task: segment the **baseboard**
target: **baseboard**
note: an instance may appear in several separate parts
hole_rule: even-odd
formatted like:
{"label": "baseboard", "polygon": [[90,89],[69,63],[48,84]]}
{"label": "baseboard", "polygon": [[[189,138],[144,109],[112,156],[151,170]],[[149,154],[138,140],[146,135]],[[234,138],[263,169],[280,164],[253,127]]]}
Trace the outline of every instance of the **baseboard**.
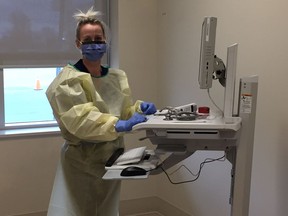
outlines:
{"label": "baseboard", "polygon": [[148,212],[158,212],[163,215],[166,216],[176,216],[174,215],[181,216],[192,216],[174,206],[158,197],[152,197],[148,197],[130,200],[122,200],[120,203],[120,216],[123,216],[136,214]]}
{"label": "baseboard", "polygon": [[16,216],[47,216],[47,211],[42,211],[44,212],[37,212],[24,214],[18,215],[13,215]]}
{"label": "baseboard", "polygon": [[[152,196],[154,197],[148,197],[129,200],[124,200],[120,201],[120,216],[123,216],[137,214],[149,212],[157,212],[165,216],[192,216],[174,206],[162,199],[158,197]],[[25,214],[17,215],[13,215],[16,216],[47,216],[47,211],[42,211],[44,212],[37,212]]]}

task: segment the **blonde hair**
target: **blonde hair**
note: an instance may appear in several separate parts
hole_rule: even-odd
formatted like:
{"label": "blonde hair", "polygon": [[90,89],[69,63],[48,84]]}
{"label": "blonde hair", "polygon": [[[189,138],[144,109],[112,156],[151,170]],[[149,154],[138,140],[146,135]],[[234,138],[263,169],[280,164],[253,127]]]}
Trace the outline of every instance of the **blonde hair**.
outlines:
{"label": "blonde hair", "polygon": [[107,41],[107,35],[108,29],[105,23],[98,18],[103,15],[102,14],[100,11],[95,11],[93,6],[85,13],[80,10],[78,10],[78,12],[73,15],[73,16],[77,22],[76,31],[76,37],[79,41],[80,37],[80,30],[83,25],[88,24],[94,24],[98,25],[102,28],[103,34]]}

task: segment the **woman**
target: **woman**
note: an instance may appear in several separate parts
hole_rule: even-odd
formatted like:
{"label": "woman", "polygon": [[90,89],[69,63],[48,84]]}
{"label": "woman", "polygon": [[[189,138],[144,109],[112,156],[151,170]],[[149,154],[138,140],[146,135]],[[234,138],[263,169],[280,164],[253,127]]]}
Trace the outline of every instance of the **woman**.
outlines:
{"label": "woman", "polygon": [[46,93],[65,142],[61,151],[61,159],[56,176],[48,211],[48,216],[117,216],[118,212],[120,188],[120,181],[116,180],[103,181],[102,177],[105,172],[105,163],[116,149],[123,147],[123,132],[130,131],[135,124],[146,121],[145,114],[152,114],[156,112],[155,104],[139,101],[132,105],[132,98],[125,72],[118,69],[112,69],[101,66],[101,59],[107,50],[105,24],[97,18],[98,13],[91,8],[86,13],[80,12],[74,15],[78,22],[76,32],[76,45],[81,51],[83,56],[75,65],[67,64],[49,87]]}

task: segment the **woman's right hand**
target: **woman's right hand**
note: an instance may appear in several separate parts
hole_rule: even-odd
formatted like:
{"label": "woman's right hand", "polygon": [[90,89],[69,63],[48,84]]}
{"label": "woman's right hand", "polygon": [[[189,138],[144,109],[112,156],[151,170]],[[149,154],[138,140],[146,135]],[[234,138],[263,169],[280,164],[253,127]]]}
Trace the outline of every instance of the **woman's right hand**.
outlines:
{"label": "woman's right hand", "polygon": [[118,120],[115,126],[115,130],[118,132],[122,132],[131,131],[133,126],[139,123],[141,123],[147,121],[147,118],[143,115],[138,113],[134,113],[132,117],[130,119],[126,120]]}

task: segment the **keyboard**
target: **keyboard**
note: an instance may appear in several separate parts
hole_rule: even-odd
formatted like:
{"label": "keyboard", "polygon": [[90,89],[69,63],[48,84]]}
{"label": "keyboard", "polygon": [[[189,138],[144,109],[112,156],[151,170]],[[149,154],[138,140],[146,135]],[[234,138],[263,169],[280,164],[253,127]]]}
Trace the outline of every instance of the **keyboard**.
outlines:
{"label": "keyboard", "polygon": [[147,147],[145,146],[143,147],[134,148],[129,150],[128,150],[118,157],[118,158],[115,162],[116,165],[121,165],[132,164],[140,162],[144,156],[145,151]]}

